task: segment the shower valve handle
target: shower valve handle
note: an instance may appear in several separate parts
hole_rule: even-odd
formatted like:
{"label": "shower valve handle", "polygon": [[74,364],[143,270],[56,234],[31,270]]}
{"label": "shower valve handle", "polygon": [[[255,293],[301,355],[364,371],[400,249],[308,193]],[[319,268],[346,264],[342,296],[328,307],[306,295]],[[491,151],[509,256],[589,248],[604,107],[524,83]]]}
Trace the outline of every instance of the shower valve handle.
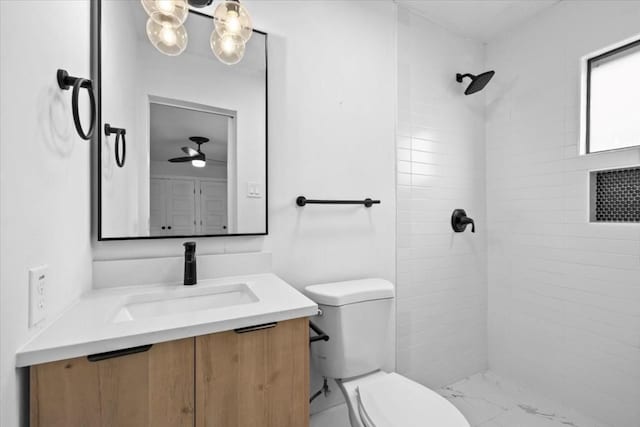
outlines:
{"label": "shower valve handle", "polygon": [[472,228],[471,231],[475,234],[475,221],[471,218],[467,217],[466,213],[464,209],[455,209],[451,217],[451,223],[452,227],[455,232],[462,232],[466,230],[467,225],[471,224]]}

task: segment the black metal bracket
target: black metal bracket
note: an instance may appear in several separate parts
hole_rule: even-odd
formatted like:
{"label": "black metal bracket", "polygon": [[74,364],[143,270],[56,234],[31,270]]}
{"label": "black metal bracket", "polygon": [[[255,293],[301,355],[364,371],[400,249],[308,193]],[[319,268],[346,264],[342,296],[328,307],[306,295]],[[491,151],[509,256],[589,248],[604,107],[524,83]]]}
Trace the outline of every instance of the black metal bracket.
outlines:
{"label": "black metal bracket", "polygon": [[309,403],[310,403],[318,397],[323,394],[324,394],[326,398],[331,392],[328,385],[328,381],[326,377],[323,377],[323,385],[321,389],[313,394],[310,398]]}
{"label": "black metal bracket", "polygon": [[189,6],[195,7],[198,8],[202,8],[208,6],[213,3],[213,0],[188,0]]}
{"label": "black metal bracket", "polygon": [[[126,142],[125,137],[126,133],[126,129],[113,127],[109,123],[105,123],[104,128],[105,135],[108,136],[115,133],[116,134],[115,149],[115,156],[116,164],[121,168],[125,165],[126,149]],[[120,157],[120,151],[119,145],[122,140],[122,156]]]}
{"label": "black metal bracket", "polygon": [[300,196],[296,198],[296,202],[297,206],[303,207],[307,204],[327,204],[350,205],[363,205],[368,208],[375,204],[379,204],[382,202],[379,200],[373,200],[369,198],[362,200],[326,200],[308,199],[304,196]]}
{"label": "black metal bracket", "polygon": [[310,329],[314,331],[317,335],[309,338],[310,343],[316,342],[319,341],[329,341],[330,337],[321,329],[315,324],[313,322],[309,321],[309,325]]}
{"label": "black metal bracket", "polygon": [[87,358],[90,362],[96,362],[113,358],[121,357],[134,354],[145,352],[149,350],[153,346],[151,344],[129,348],[112,351],[107,352],[88,355]]}
{"label": "black metal bracket", "polygon": [[[62,69],[57,69],[57,78],[58,86],[63,90],[67,90],[72,86],[72,109],[74,124],[77,132],[82,139],[87,140],[91,139],[95,129],[97,108],[91,80],[77,77],[70,76],[66,70]],[[90,101],[91,117],[89,129],[85,134],[80,121],[78,103],[80,88],[86,89],[88,93]]]}
{"label": "black metal bracket", "polygon": [[251,326],[240,328],[234,329],[234,332],[239,334],[252,332],[267,329],[273,328],[273,327],[277,326],[277,322],[271,322],[273,323],[269,323]]}

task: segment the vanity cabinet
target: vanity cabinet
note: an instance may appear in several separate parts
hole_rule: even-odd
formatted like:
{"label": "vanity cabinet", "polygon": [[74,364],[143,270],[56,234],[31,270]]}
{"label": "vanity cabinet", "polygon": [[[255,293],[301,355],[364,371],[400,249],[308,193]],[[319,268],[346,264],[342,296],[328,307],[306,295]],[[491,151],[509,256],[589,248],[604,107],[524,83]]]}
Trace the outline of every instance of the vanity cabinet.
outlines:
{"label": "vanity cabinet", "polygon": [[240,333],[233,331],[196,337],[196,427],[299,427],[308,425],[309,411],[309,336],[307,319],[298,319]]}
{"label": "vanity cabinet", "polygon": [[94,357],[82,357],[30,366],[30,417],[32,427],[64,426],[113,427],[179,427],[184,426],[213,427],[303,427],[309,424],[309,335],[307,318],[300,318],[272,324],[160,343],[131,354],[105,354]]}
{"label": "vanity cabinet", "polygon": [[137,426],[180,427],[193,426],[194,404],[194,337],[154,345],[146,351],[94,361],[82,357],[38,365],[30,367],[30,423],[32,427],[61,426],[105,427],[110,426]]}

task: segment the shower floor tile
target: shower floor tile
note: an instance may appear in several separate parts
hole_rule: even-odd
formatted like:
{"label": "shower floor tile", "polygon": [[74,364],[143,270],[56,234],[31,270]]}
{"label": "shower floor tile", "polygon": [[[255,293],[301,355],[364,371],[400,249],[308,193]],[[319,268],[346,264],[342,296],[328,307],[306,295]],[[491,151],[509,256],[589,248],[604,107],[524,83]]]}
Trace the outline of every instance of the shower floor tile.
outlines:
{"label": "shower floor tile", "polygon": [[465,415],[472,427],[608,427],[607,425],[584,416],[573,410],[563,407],[548,399],[527,390],[508,380],[502,378],[491,372],[477,374],[450,385],[436,391],[442,395],[450,401]]}

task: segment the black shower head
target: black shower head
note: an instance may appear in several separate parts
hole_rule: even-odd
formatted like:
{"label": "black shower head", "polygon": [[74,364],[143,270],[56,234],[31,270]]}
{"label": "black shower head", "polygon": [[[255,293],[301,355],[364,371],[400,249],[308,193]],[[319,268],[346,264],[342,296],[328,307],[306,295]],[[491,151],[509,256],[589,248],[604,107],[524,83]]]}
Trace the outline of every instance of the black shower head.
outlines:
{"label": "black shower head", "polygon": [[495,71],[489,71],[478,75],[468,74],[459,74],[461,73],[456,74],[456,81],[461,83],[465,77],[471,78],[471,82],[465,91],[465,95],[469,95],[477,92],[483,89],[490,80],[491,80],[495,73]]}

